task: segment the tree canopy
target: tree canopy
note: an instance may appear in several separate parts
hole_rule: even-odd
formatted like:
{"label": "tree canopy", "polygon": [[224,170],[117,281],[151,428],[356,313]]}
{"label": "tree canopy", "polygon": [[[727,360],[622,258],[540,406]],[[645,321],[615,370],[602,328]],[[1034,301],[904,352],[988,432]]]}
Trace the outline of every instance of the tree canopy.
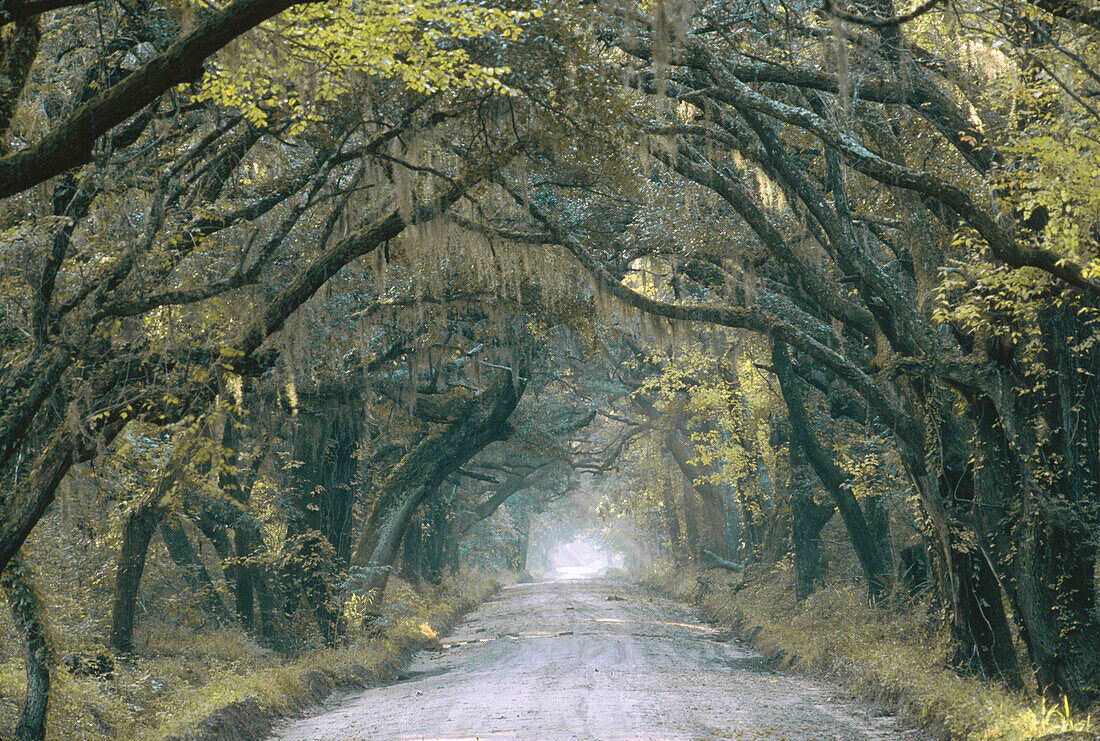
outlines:
{"label": "tree canopy", "polygon": [[[239,625],[273,644],[291,623],[332,645],[373,620],[395,567],[408,579],[436,582],[464,557],[525,568],[533,521],[582,489],[606,530],[640,564],[658,554],[731,567],[772,568],[789,556],[800,598],[826,579],[822,529],[840,528],[871,605],[897,598],[917,551],[954,646],[953,666],[1087,710],[1100,701],[1100,626],[1096,600],[1100,515],[1100,143],[1100,16],[1072,0],[1014,0],[1000,4],[716,0],[712,3],[361,1],[25,0],[0,3],[0,566],[28,657],[28,698],[18,733],[40,738],[50,680],[33,567],[53,518],[89,544],[84,569],[111,568],[111,612],[92,628],[117,652],[134,651],[135,605],[156,536],[212,620]],[[215,565],[193,543],[211,543]]]}

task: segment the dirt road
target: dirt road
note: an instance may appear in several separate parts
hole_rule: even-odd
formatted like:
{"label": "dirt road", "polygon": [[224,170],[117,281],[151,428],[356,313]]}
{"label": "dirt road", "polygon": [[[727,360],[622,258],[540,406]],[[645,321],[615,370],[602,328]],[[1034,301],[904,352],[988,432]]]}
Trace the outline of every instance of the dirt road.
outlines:
{"label": "dirt road", "polygon": [[407,670],[407,679],[340,700],[317,716],[286,724],[275,737],[284,741],[381,741],[505,739],[516,741],[557,741],[567,739],[602,741],[671,741],[705,739],[878,741],[921,738],[916,732],[900,732],[890,717],[873,717],[854,704],[834,699],[835,690],[803,679],[766,671],[760,657],[701,623],[690,607],[651,596],[629,582],[595,579],[537,583],[509,587],[473,614],[444,642],[442,651],[423,653]]}

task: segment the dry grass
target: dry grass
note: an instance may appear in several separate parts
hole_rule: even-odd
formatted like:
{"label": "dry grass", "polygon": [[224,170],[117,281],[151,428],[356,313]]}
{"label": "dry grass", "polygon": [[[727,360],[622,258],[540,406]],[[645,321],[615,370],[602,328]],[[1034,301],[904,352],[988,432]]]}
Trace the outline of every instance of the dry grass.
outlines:
{"label": "dry grass", "polygon": [[[163,624],[150,626],[139,657],[117,665],[112,679],[77,678],[59,668],[55,671],[48,726],[48,739],[101,741],[127,739],[218,738],[218,728],[234,715],[260,732],[276,718],[298,712],[322,699],[334,688],[366,685],[392,676],[401,663],[418,648],[430,645],[464,613],[484,600],[499,587],[499,581],[482,573],[463,573],[422,594],[392,578],[380,631],[355,637],[346,647],[313,651],[291,662],[261,647],[237,629],[194,632],[179,625]],[[0,662],[0,739],[15,726],[24,685],[22,655],[10,655]],[[205,733],[195,733],[205,723]]]}
{"label": "dry grass", "polygon": [[851,584],[827,586],[800,603],[794,600],[790,572],[777,572],[735,591],[732,577],[708,572],[709,588],[704,592],[697,581],[698,571],[664,568],[657,569],[646,581],[656,589],[680,599],[699,603],[707,614],[750,638],[756,648],[785,668],[831,675],[856,695],[879,704],[900,717],[903,722],[932,729],[944,738],[980,741],[1035,739],[1062,733],[1098,730],[1099,723],[1072,716],[1065,707],[1047,707],[1039,699],[1008,691],[1003,686],[959,676],[947,668],[948,641],[924,605],[915,605],[908,609],[873,609],[866,606],[861,589]]}

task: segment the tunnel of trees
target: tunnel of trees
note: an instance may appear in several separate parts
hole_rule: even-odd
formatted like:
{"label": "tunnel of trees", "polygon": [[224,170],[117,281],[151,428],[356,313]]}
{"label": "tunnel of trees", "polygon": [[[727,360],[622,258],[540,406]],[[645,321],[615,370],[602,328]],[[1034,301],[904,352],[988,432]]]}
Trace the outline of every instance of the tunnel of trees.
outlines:
{"label": "tunnel of trees", "polygon": [[17,737],[42,739],[52,676],[60,667],[47,605],[85,576],[98,601],[73,608],[89,641],[120,657],[135,651],[148,569],[171,574],[193,599],[195,622],[240,628],[278,652],[339,643],[374,618],[389,577],[430,585],[479,557],[522,572],[536,516],[549,505],[606,485],[599,513],[634,522],[628,556],[640,568],[657,558],[762,572],[789,557],[800,599],[827,578],[822,531],[842,533],[870,609],[922,589],[952,638],[954,668],[1086,710],[1100,702],[1100,620],[1096,599],[1100,492],[1100,12],[1074,0],[1007,0],[999,4],[730,0],[642,3],[571,0],[356,2],[349,0],[7,0],[0,4],[0,579],[28,676]]}

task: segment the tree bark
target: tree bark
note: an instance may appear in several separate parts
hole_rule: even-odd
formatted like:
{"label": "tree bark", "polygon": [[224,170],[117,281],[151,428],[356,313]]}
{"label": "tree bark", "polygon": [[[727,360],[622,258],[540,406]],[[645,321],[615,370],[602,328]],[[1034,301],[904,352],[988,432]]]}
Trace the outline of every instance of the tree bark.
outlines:
{"label": "tree bark", "polygon": [[16,21],[14,29],[10,32],[3,34],[4,41],[0,53],[0,76],[8,82],[5,88],[0,94],[0,154],[8,154],[7,134],[33,63],[37,56],[41,34],[38,18],[24,18]]}
{"label": "tree bark", "polygon": [[200,603],[205,614],[223,626],[233,621],[207,569],[192,546],[179,517],[172,517],[161,521],[159,528],[162,539],[172,559],[181,569],[190,588],[200,599]]}
{"label": "tree bark", "polygon": [[9,563],[0,581],[0,586],[11,607],[13,620],[23,642],[27,677],[25,697],[15,735],[16,741],[44,741],[46,730],[46,722],[50,691],[50,671],[52,657],[41,615],[41,608],[27,569],[17,555]]}
{"label": "tree bark", "polygon": [[[1093,321],[1085,319],[1087,310],[1093,316],[1099,302],[1084,300],[1044,312],[1039,321],[1045,351],[1041,362],[1047,372],[1031,400],[1032,429],[1048,431],[1035,436],[1037,455],[1018,454],[1018,465],[1040,468],[1020,476],[1027,496],[1018,530],[1018,553],[1015,564],[1016,601],[1023,617],[1040,688],[1054,699],[1063,694],[1078,710],[1087,710],[1100,701],[1100,628],[1095,577],[1098,549],[1097,533],[1100,528],[1100,370],[1100,332]],[[1040,461],[1060,461],[1046,483]],[[1076,342],[1084,349],[1071,350]]]}
{"label": "tree bark", "polygon": [[192,450],[195,437],[192,437],[177,444],[165,469],[154,488],[140,497],[123,517],[122,538],[117,568],[109,643],[117,651],[128,654],[133,648],[134,616],[137,598],[150,542],[161,521],[167,514],[167,500],[177,485]]}
{"label": "tree bark", "polygon": [[660,508],[660,516],[664,526],[668,540],[668,552],[673,559],[680,559],[686,555],[684,550],[680,532],[680,519],[676,499],[664,486],[659,484]]}
{"label": "tree bark", "polygon": [[693,462],[696,457],[695,452],[682,430],[676,428],[665,437],[666,446],[683,474],[691,483],[702,503],[702,516],[700,538],[701,545],[724,558],[728,556],[726,514],[721,488],[706,479],[712,472]]}
{"label": "tree bark", "polygon": [[294,458],[301,464],[293,474],[300,514],[296,527],[314,529],[332,544],[341,565],[349,563],[351,547],[352,509],[355,499],[352,483],[358,468],[358,461],[355,455],[363,428],[363,402],[357,395],[351,394],[346,398],[331,400],[316,408],[296,414],[294,434]]}
{"label": "tree bark", "polygon": [[429,515],[430,527],[423,546],[423,564],[422,573],[425,580],[429,583],[437,585],[442,583],[444,546],[450,525],[446,504],[442,493],[438,488],[430,500]]}
{"label": "tree bark", "polygon": [[857,501],[849,488],[845,487],[845,476],[818,442],[812,430],[798,385],[800,381],[792,371],[786,345],[773,340],[772,360],[787,410],[791,427],[791,444],[800,447],[820,481],[833,499],[845,524],[849,537],[862,568],[867,585],[869,598],[874,602],[889,589],[893,576]]}
{"label": "tree bark", "polygon": [[83,105],[36,143],[27,148],[0,158],[0,198],[16,194],[65,171],[90,161],[95,141],[114,127],[140,111],[176,84],[191,82],[201,77],[204,60],[242,34],[293,5],[316,2],[320,0],[238,0],[233,4],[202,19],[194,29],[154,59]]}
{"label": "tree bark", "polygon": [[227,587],[231,594],[235,594],[237,590],[237,582],[241,577],[239,572],[242,570],[236,562],[236,549],[225,525],[216,518],[212,512],[212,508],[207,507],[200,513],[195,522],[196,526],[213,546],[218,557]]}
{"label": "tree bark", "polygon": [[825,571],[820,552],[821,531],[832,517],[836,510],[835,502],[817,502],[815,496],[814,487],[809,485],[811,474],[804,452],[792,435],[789,454],[791,480],[788,484],[791,507],[791,543],[794,563],[796,599],[801,601],[807,597],[824,581]]}
{"label": "tree bark", "polygon": [[423,553],[425,524],[423,520],[426,514],[422,506],[419,514],[411,518],[404,532],[401,543],[400,562],[397,570],[400,577],[406,581],[415,583],[421,581],[423,577]]}
{"label": "tree bark", "polygon": [[692,557],[696,557],[701,547],[697,504],[695,500],[696,495],[691,482],[685,476],[682,483],[681,498],[684,527],[684,535],[687,551]]}
{"label": "tree bark", "polygon": [[133,650],[134,614],[142,576],[150,542],[165,512],[158,502],[142,502],[125,517],[117,569],[111,622],[110,643],[115,650],[125,654]]}

